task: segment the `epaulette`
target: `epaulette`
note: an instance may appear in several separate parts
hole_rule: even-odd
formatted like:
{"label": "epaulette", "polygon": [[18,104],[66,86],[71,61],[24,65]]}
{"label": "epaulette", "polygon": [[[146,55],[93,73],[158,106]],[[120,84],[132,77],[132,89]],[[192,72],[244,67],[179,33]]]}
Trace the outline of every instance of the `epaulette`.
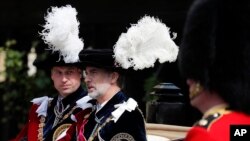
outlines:
{"label": "epaulette", "polygon": [[210,115],[209,115],[206,117],[198,121],[195,125],[196,126],[202,127],[206,129],[208,129],[215,121],[219,119],[222,115],[222,114],[218,112]]}

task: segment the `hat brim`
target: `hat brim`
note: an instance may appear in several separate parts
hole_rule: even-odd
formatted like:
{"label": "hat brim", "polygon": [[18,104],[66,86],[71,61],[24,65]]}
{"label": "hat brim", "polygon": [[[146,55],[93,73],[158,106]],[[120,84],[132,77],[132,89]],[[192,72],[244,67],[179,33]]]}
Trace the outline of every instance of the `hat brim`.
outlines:
{"label": "hat brim", "polygon": [[54,53],[50,53],[46,55],[46,58],[38,58],[34,61],[33,65],[37,67],[39,69],[46,70],[50,70],[52,67],[57,66],[75,66],[79,68],[83,68],[82,67],[80,60],[79,62],[71,63],[65,63],[62,56],[60,56],[58,52],[52,52]]}

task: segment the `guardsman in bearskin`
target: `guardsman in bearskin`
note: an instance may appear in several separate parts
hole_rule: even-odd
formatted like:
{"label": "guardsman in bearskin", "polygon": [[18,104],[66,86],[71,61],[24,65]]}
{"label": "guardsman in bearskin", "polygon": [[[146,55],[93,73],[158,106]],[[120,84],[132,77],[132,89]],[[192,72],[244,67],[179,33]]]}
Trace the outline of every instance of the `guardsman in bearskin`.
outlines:
{"label": "guardsman in bearskin", "polygon": [[104,49],[89,49],[83,50],[80,54],[80,59],[85,69],[85,82],[87,86],[88,95],[97,101],[94,111],[90,115],[88,121],[80,131],[77,137],[84,135],[85,138],[81,140],[96,141],[117,141],[121,140],[128,141],[143,141],[147,140],[145,128],[145,121],[136,101],[126,96],[122,91],[123,77],[125,77],[127,69],[131,68],[130,71],[152,67],[158,58],[161,63],[168,61],[174,61],[177,57],[178,51],[177,47],[170,37],[169,32],[169,28],[159,20],[145,15],[139,22],[128,29],[127,33],[122,33],[114,47],[114,50]]}
{"label": "guardsman in bearskin", "polygon": [[249,0],[240,0],[236,2],[232,0],[195,0],[189,12],[184,30],[184,37],[180,49],[179,60],[179,64],[181,72],[187,81],[186,81],[189,87],[189,93],[191,104],[203,113],[203,118],[195,124],[186,137],[186,141],[230,141],[230,125],[250,125],[250,86],[250,17]]}
{"label": "guardsman in bearskin", "polygon": [[[92,100],[87,96],[87,92],[81,86],[83,76],[78,54],[83,48],[83,42],[78,36],[78,28],[79,24],[76,18],[77,13],[75,9],[68,5],[67,6],[58,8],[57,7],[53,7],[46,17],[46,24],[44,25],[44,29],[41,34],[46,44],[48,44],[53,53],[42,62],[36,62],[36,65],[43,68],[49,69],[51,73],[51,78],[55,88],[58,92],[58,95],[53,98],[50,98],[46,96],[38,98],[32,100],[33,104],[30,110],[28,121],[24,128],[14,140],[17,141],[23,140],[34,141],[54,141],[59,139],[71,125],[76,123],[76,117],[79,113],[84,117],[92,111],[92,106],[88,101]],[[84,121],[84,118],[80,119]]]}

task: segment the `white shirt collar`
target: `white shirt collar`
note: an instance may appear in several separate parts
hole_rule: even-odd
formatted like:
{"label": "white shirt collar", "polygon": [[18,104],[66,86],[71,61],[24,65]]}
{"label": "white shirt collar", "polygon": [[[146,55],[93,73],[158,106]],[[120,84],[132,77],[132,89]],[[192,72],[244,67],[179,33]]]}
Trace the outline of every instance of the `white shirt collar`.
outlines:
{"label": "white shirt collar", "polygon": [[103,108],[101,107],[104,107],[108,101],[106,101],[101,104],[97,103],[96,106],[96,112],[97,112],[101,109]]}

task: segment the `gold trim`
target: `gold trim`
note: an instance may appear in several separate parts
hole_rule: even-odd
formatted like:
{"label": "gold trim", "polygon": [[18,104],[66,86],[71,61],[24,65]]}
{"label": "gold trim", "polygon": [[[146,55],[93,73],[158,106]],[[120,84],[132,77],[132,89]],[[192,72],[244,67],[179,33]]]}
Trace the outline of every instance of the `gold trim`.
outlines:
{"label": "gold trim", "polygon": [[[39,122],[40,122],[38,125],[38,132],[37,137],[38,141],[43,141],[44,140],[43,137],[43,129],[45,125],[45,117],[44,116],[40,116]],[[63,116],[63,117],[58,123],[58,124],[65,120],[65,119],[69,117],[69,114],[70,116],[77,107],[75,106],[73,106],[71,110]],[[49,107],[51,103],[51,102],[50,100],[49,103]],[[69,125],[71,125],[70,123]]]}
{"label": "gold trim", "polygon": [[117,134],[111,138],[111,141],[135,141],[135,140],[132,135],[131,135],[127,133],[119,133]]}
{"label": "gold trim", "polygon": [[204,113],[203,118],[205,118],[210,115],[212,115],[216,113],[225,114],[230,112],[231,111],[225,109],[229,106],[226,104],[219,104],[221,105],[217,105],[211,108]]}
{"label": "gold trim", "polygon": [[57,138],[65,131],[72,125],[70,124],[63,124],[59,126],[55,131],[53,135],[53,140],[51,141],[56,141]]}
{"label": "gold trim", "polygon": [[40,122],[38,126],[38,134],[37,135],[38,141],[43,141],[43,129],[45,125],[44,121],[45,123],[45,117],[43,116],[41,116],[39,122],[40,120]]}
{"label": "gold trim", "polygon": [[110,122],[113,116],[112,115],[110,116],[106,119],[104,123],[98,126],[96,127],[98,128],[93,129],[92,133],[88,140],[89,141],[93,141],[97,136],[99,132],[106,124]]}

